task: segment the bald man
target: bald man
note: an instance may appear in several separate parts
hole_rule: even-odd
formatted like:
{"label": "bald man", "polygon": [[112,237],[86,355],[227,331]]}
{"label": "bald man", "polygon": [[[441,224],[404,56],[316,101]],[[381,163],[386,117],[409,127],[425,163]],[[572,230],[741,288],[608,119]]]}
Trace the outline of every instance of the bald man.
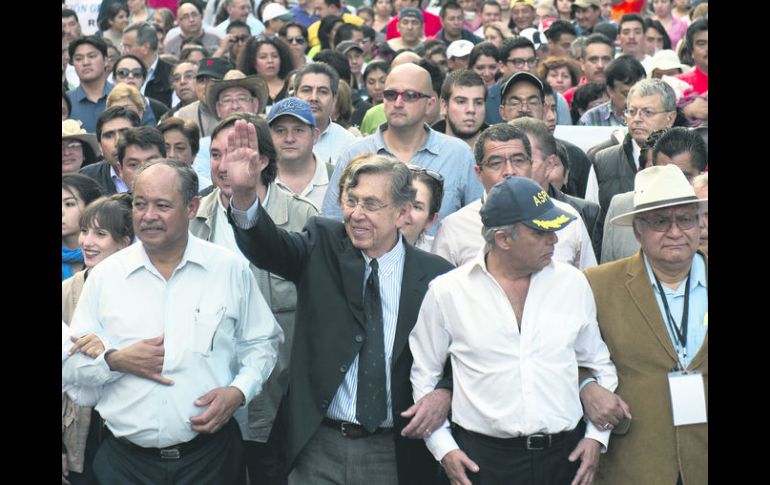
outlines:
{"label": "bald man", "polygon": [[[384,109],[384,105],[381,103],[367,110],[359,128],[360,132],[366,135],[371,135],[377,130],[379,126],[386,122]],[[391,63],[391,69],[403,64],[410,63],[418,64],[422,59],[419,55],[412,51],[404,51],[394,57]]]}
{"label": "bald man", "polygon": [[[484,189],[473,172],[474,158],[470,147],[460,140],[435,131],[425,123],[425,117],[435,106],[438,101],[432,87],[430,74],[423,68],[409,61],[403,61],[391,69],[386,79],[383,104],[386,120],[375,132],[351,145],[340,157],[330,181],[322,207],[324,216],[342,220],[342,212],[339,202],[339,179],[350,160],[362,153],[369,152],[395,158],[405,163],[420,166],[439,173],[443,176],[445,189],[439,214],[439,220],[480,197]],[[435,224],[427,233],[432,236],[435,232]]]}

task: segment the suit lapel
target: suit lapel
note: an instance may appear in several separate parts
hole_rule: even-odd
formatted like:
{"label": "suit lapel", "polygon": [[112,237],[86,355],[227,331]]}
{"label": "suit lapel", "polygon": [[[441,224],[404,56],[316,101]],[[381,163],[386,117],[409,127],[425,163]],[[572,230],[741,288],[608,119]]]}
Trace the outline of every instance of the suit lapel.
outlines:
{"label": "suit lapel", "polygon": [[360,326],[365,329],[363,305],[363,296],[364,260],[360,250],[354,247],[348,238],[344,236],[338,258],[338,263],[343,287],[350,310]]}
{"label": "suit lapel", "polygon": [[632,300],[639,310],[650,329],[657,338],[659,342],[669,355],[675,364],[678,360],[676,352],[670,338],[650,283],[644,264],[641,251],[636,256],[628,262],[626,287]]}
{"label": "suit lapel", "polygon": [[420,290],[422,281],[426,275],[419,265],[414,263],[414,256],[415,252],[412,246],[404,241],[405,252],[404,267],[399,304],[396,332],[394,342],[392,362],[395,364],[406,344],[417,317],[423,295]]}

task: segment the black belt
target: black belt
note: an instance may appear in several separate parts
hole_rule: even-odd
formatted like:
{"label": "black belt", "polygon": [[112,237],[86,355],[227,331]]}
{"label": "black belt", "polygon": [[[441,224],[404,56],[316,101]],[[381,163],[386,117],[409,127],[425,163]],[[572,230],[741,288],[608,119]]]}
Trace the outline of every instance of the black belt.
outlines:
{"label": "black belt", "polygon": [[220,432],[224,430],[224,427],[214,434],[208,434],[200,433],[190,441],[163,448],[148,448],[140,446],[122,437],[115,437],[106,425],[104,429],[106,433],[118,442],[134,451],[154,458],[158,458],[166,460],[177,460],[195,451],[200,449],[210,442]]}
{"label": "black belt", "polygon": [[482,440],[499,445],[516,449],[537,450],[543,450],[548,449],[566,440],[575,434],[581,432],[581,425],[573,429],[554,434],[547,434],[541,433],[525,436],[510,438],[499,438],[486,435],[465,429],[453,422],[454,427]]}
{"label": "black belt", "polygon": [[326,426],[340,431],[343,437],[354,439],[391,432],[393,428],[377,428],[374,432],[370,432],[360,425],[355,423],[335,420],[328,418],[324,418],[322,424]]}

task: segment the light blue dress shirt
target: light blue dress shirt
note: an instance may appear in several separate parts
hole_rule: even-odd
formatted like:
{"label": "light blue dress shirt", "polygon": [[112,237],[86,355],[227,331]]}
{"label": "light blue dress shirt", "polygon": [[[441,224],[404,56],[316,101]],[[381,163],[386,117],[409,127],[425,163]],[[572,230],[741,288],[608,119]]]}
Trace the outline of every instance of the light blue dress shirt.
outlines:
{"label": "light blue dress shirt", "polygon": [[[693,259],[691,274],[686,348],[688,357],[682,358],[679,341],[668,324],[663,301],[657,287],[651,266],[646,256],[644,256],[645,267],[665,325],[674,346],[683,361],[682,363],[686,368],[701,348],[708,330],[707,320],[708,302],[707,280],[705,262],[702,255],[696,254]],[[683,310],[686,280],[683,280],[675,291],[664,285],[661,285],[665,293],[670,311],[676,326],[680,328]]]}

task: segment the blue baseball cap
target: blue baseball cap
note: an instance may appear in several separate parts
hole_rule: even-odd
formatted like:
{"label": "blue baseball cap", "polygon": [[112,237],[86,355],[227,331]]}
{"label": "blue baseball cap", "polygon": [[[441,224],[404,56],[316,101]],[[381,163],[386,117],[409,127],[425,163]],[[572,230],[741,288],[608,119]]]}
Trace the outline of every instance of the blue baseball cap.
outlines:
{"label": "blue baseball cap", "polygon": [[574,215],[555,206],[548,194],[534,180],[524,177],[511,176],[496,185],[489,191],[487,199],[480,212],[484,227],[497,227],[521,223],[537,231],[553,232],[561,229],[576,219]]}
{"label": "blue baseball cap", "polygon": [[312,111],[311,106],[305,101],[296,97],[288,97],[274,104],[268,115],[268,124],[270,125],[277,118],[284,115],[292,116],[309,125],[315,128],[316,126],[315,120]]}

